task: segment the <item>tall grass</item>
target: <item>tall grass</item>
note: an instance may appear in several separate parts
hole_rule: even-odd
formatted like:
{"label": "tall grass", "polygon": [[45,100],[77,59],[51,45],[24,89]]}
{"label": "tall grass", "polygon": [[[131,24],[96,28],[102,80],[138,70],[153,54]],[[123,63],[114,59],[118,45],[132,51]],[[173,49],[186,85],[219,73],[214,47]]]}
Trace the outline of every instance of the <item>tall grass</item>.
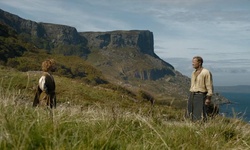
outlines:
{"label": "tall grass", "polygon": [[177,120],[171,120],[170,117],[164,117],[164,112],[163,108],[155,106],[152,115],[145,114],[145,110],[152,108],[148,107],[139,107],[137,111],[133,111],[116,106],[111,108],[100,103],[96,103],[92,105],[74,105],[60,104],[56,109],[52,110],[45,108],[32,108],[31,102],[23,100],[21,95],[22,91],[17,91],[0,87],[0,149],[15,149],[20,150],[25,149],[37,149],[74,150],[78,149],[85,150],[117,150],[122,149],[133,150],[144,149],[142,150],[183,149],[191,150],[198,149],[250,149],[250,125],[237,119],[229,119],[218,117],[205,123],[198,122],[193,123],[183,119]]}

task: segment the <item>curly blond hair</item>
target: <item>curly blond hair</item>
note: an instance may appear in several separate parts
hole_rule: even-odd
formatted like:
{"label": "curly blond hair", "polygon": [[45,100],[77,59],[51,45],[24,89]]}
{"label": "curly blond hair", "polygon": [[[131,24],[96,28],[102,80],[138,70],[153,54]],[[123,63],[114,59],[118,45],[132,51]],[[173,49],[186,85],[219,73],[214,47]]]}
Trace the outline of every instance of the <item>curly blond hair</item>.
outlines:
{"label": "curly blond hair", "polygon": [[51,71],[55,66],[55,62],[54,59],[48,59],[43,62],[42,63],[42,71],[47,72]]}

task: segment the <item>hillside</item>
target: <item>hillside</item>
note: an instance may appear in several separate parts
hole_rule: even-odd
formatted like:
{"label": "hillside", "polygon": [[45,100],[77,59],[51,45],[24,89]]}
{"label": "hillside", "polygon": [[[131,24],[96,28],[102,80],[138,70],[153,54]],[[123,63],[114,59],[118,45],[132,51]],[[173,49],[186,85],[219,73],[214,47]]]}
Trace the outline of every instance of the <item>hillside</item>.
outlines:
{"label": "hillside", "polygon": [[[0,10],[0,39],[1,47],[0,52],[1,56],[1,64],[5,66],[11,67],[23,72],[32,71],[39,71],[41,62],[45,59],[52,58],[57,61],[58,68],[54,75],[66,77],[72,79],[78,79],[89,85],[103,85],[108,84],[120,87],[132,92],[136,95],[143,93],[147,93],[148,97],[152,97],[156,104],[164,104],[171,105],[178,108],[185,108],[188,95],[188,91],[190,83],[190,79],[179,72],[170,64],[164,61],[154,53],[154,41],[153,32],[146,30],[114,31],[102,32],[79,32],[73,27],[62,25],[46,23],[39,23],[21,18],[19,16]],[[220,97],[215,96],[214,99],[220,99]]]}
{"label": "hillside", "polygon": [[1,136],[0,149],[3,150],[16,149],[20,150],[25,149],[84,149],[88,150],[97,149],[116,149],[120,150],[127,149],[153,149],[157,150],[168,149],[186,149],[184,150],[203,149],[207,150],[214,149],[249,149],[250,135],[249,124],[242,121],[236,118],[228,118],[217,116],[205,123],[192,123],[188,120],[183,119],[184,111],[164,105],[155,105],[154,107],[146,101],[135,101],[133,94],[129,92],[125,93],[121,87],[103,87],[103,85],[93,86],[83,84],[81,81],[55,75],[59,102],[57,109],[32,108],[32,102],[28,96],[36,84],[37,80],[40,76],[40,72],[19,72],[13,69],[0,66],[0,73],[1,82],[0,87],[0,120],[1,124],[0,129]]}
{"label": "hillside", "polygon": [[[44,23],[37,23],[0,10],[0,124],[0,150],[19,149],[75,149],[98,150],[149,149],[160,150],[183,149],[188,150],[203,149],[207,150],[214,149],[250,149],[250,125],[239,118],[227,118],[219,115],[208,118],[207,122],[191,122],[184,117],[190,79],[175,70],[172,65],[162,60],[153,51],[153,32],[143,30],[99,32],[79,32],[73,27]],[[53,73],[56,85],[56,92],[58,104],[56,109],[39,108],[33,108],[32,103],[39,78],[41,74],[41,62],[48,58],[56,59],[57,71]],[[222,104],[228,101],[217,93],[212,100]]]}
{"label": "hillside", "polygon": [[[124,88],[111,84],[107,83],[103,84],[88,84],[85,79],[79,78],[72,79],[72,78],[65,77],[58,75],[54,75],[56,83],[56,92],[59,105],[63,104],[72,105],[83,105],[81,106],[89,105],[93,105],[100,104],[113,107],[118,105],[130,108],[129,107],[138,103],[138,106],[145,104],[150,106],[150,102],[146,99],[142,97],[144,95],[138,95]],[[19,94],[15,95],[17,103],[29,103],[30,107],[32,106],[33,99],[35,95],[35,92],[38,81],[43,72],[39,71],[33,71],[21,72],[15,69],[3,66],[0,66],[0,76],[1,82],[0,86],[3,91],[19,91]],[[76,57],[72,59],[77,59]]]}
{"label": "hillside", "polygon": [[[76,56],[82,58],[82,63],[87,64],[98,70],[101,74],[102,77],[98,77],[94,74],[90,75],[110,83],[121,86],[136,93],[140,91],[145,91],[160,101],[167,101],[163,103],[168,103],[173,100],[181,105],[187,96],[187,91],[189,84],[189,79],[174,69],[172,65],[162,60],[154,53],[153,44],[153,33],[149,31],[141,31],[137,30],[125,31],[95,32],[79,32],[73,27],[44,23],[38,23],[20,18],[20,17],[1,10],[0,13],[0,24],[6,29],[1,35],[2,40],[5,41],[5,47],[4,53],[9,53],[13,55],[6,56],[3,60],[3,64],[19,69],[20,71],[39,70],[37,59],[40,63],[43,59],[41,58],[62,56],[59,60],[60,64],[59,70],[56,74],[60,74],[70,77],[84,77],[87,73],[73,73],[73,70],[82,70],[80,69],[74,69],[74,66],[70,65],[70,62],[63,61],[63,56],[72,56]],[[19,47],[15,51],[20,52],[17,54],[12,54],[13,49],[8,47],[13,44],[10,39],[16,40],[16,43],[22,47],[22,52]],[[2,36],[2,35],[7,32],[8,36]],[[31,57],[35,57],[34,61]]]}

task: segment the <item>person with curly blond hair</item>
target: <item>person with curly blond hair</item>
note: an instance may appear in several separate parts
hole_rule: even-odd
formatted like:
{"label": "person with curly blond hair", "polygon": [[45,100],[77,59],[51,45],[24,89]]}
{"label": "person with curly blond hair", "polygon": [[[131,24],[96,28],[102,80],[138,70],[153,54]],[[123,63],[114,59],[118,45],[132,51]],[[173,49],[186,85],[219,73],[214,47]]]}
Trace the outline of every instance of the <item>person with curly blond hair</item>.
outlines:
{"label": "person with curly blond hair", "polygon": [[55,85],[55,81],[51,73],[55,71],[56,67],[55,65],[55,61],[53,59],[49,59],[42,62],[42,69],[43,73],[39,81],[36,92],[33,104],[33,107],[42,106],[44,107],[45,106],[52,108],[56,108],[56,97],[55,90],[56,86]]}

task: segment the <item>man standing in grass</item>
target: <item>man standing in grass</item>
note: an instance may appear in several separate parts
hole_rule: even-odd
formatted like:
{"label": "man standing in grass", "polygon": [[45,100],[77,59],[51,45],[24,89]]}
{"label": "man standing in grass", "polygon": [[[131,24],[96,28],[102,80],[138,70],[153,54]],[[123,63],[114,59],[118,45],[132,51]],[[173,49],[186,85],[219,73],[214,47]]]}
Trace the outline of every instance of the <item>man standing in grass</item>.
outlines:
{"label": "man standing in grass", "polygon": [[213,94],[213,84],[212,75],[209,70],[206,69],[202,67],[203,61],[202,57],[198,56],[194,56],[192,62],[193,68],[195,69],[192,73],[191,80],[190,95],[188,100],[187,109],[187,117],[191,119],[193,121],[201,120],[205,120],[207,119],[207,115],[206,110],[207,112],[208,107],[211,103],[211,98]]}
{"label": "man standing in grass", "polygon": [[50,74],[55,71],[56,67],[55,66],[55,61],[52,59],[48,59],[50,60],[45,60],[42,64],[42,69],[43,73],[40,79],[39,80],[39,84],[38,84],[36,93],[33,104],[33,107],[40,106],[46,106],[51,108],[55,108],[56,106],[56,101],[55,86],[55,82],[53,76]]}

